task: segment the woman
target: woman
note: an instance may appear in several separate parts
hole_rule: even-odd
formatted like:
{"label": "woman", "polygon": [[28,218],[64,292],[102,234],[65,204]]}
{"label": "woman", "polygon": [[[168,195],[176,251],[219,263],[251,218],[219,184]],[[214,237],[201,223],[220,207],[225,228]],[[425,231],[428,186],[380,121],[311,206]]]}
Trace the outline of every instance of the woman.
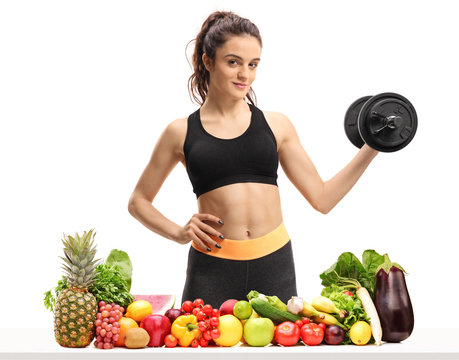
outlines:
{"label": "woman", "polygon": [[[277,170],[279,161],[287,176],[313,208],[326,214],[339,202],[358,180],[377,152],[365,145],[348,165],[330,180],[323,182],[301,144],[294,127],[286,116],[278,112],[261,111],[254,103],[252,86],[260,59],[262,41],[257,27],[247,19],[242,18],[231,12],[216,11],[208,17],[197,36],[193,59],[194,73],[189,80],[191,92],[201,107],[189,116],[172,121],[160,136],[151,157],[130,198],[128,209],[132,215],[153,232],[181,244],[191,243],[182,301],[200,298],[217,308],[227,299],[245,299],[249,290],[256,290],[267,295],[276,295],[284,302],[297,293],[294,262],[291,241],[283,223],[277,180]],[[161,214],[152,203],[162,184],[179,161],[185,166],[197,197],[198,210],[184,226],[178,225]],[[196,97],[196,90],[202,100]]]}

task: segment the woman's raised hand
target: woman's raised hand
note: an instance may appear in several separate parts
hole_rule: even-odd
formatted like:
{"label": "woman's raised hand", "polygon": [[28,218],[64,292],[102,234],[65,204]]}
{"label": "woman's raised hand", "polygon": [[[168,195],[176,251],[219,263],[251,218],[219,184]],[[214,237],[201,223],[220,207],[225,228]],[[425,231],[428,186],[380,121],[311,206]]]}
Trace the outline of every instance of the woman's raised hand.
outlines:
{"label": "woman's raised hand", "polygon": [[209,214],[194,214],[185,226],[181,228],[178,237],[176,241],[181,244],[186,244],[191,241],[192,241],[201,248],[206,251],[211,251],[211,247],[221,248],[220,244],[219,244],[209,236],[209,234],[224,240],[224,236],[217,230],[202,221],[211,221],[223,226],[223,221],[217,217],[213,215]]}

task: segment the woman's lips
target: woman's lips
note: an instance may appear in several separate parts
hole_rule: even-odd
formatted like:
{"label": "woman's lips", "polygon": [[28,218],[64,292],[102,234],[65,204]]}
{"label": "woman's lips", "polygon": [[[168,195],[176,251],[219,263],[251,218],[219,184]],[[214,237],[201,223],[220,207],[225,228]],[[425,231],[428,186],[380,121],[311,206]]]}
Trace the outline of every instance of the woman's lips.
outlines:
{"label": "woman's lips", "polygon": [[244,84],[241,84],[232,82],[234,83],[232,84],[234,84],[240,89],[246,89],[244,88],[248,85]]}

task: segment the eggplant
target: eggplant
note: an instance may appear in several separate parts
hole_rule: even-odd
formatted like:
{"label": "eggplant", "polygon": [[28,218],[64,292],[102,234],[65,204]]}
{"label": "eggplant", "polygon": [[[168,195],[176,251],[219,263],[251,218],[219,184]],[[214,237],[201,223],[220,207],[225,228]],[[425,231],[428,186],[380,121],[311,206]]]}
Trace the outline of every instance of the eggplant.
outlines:
{"label": "eggplant", "polygon": [[380,319],[382,330],[382,340],[388,342],[399,342],[405,340],[411,335],[414,325],[414,315],[412,306],[405,280],[405,272],[401,266],[395,263],[391,263],[386,253],[385,256],[385,261],[379,268],[376,273],[374,299],[374,303]]}

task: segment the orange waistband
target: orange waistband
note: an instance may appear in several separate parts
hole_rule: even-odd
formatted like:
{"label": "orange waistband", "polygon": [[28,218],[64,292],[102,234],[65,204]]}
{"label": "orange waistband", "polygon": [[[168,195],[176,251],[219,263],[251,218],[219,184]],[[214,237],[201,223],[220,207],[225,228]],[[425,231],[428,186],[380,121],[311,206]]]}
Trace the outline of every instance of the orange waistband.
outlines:
{"label": "orange waistband", "polygon": [[290,239],[283,222],[275,229],[267,234],[257,238],[244,240],[220,239],[212,235],[208,235],[221,245],[221,249],[214,248],[213,246],[211,252],[205,251],[193,242],[191,245],[194,249],[211,256],[228,259],[237,260],[249,260],[261,257],[269,254],[277,250],[286,244]]}

